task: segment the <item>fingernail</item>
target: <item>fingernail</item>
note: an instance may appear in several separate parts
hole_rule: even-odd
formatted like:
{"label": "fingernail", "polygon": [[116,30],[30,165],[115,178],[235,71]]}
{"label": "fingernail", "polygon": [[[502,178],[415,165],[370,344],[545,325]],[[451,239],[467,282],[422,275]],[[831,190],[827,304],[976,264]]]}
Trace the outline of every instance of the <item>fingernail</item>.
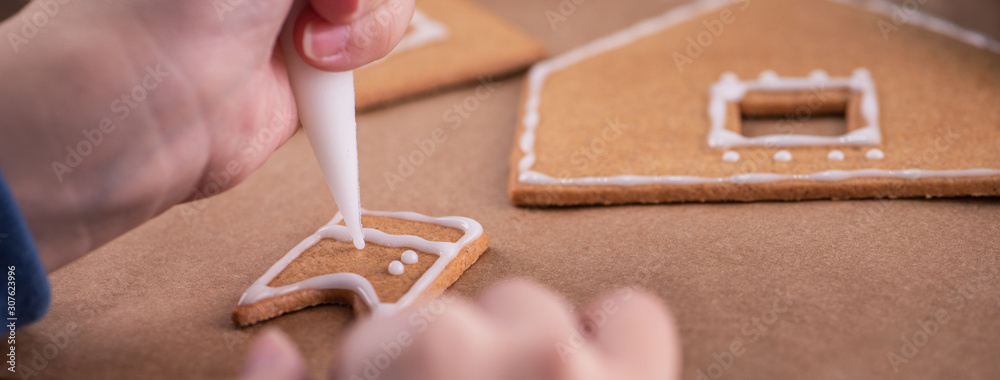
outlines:
{"label": "fingernail", "polygon": [[[362,2],[358,0],[345,0],[341,1],[329,2],[325,4],[325,7],[329,7],[327,12],[323,14],[328,17],[328,20],[335,21],[342,21],[347,22],[352,21],[365,10],[362,6]],[[338,19],[337,16],[341,17]]]}
{"label": "fingernail", "polygon": [[348,25],[336,25],[323,21],[318,20],[307,23],[303,39],[303,49],[305,54],[313,60],[326,62],[338,60],[345,54],[348,41]]}
{"label": "fingernail", "polygon": [[276,379],[290,379],[299,378],[304,371],[304,365],[294,345],[286,335],[275,329],[270,329],[262,332],[253,344],[244,367],[242,379],[263,379],[267,378]]}

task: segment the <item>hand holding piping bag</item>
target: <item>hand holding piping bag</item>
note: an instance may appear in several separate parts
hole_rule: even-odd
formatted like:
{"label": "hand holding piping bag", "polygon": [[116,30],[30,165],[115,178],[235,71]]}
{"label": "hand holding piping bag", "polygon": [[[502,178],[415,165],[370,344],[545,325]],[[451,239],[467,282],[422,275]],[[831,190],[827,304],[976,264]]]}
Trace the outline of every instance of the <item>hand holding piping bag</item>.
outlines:
{"label": "hand holding piping bag", "polygon": [[[672,317],[656,297],[627,289],[608,296],[587,307],[589,311],[575,315],[564,301],[547,290],[530,283],[514,282],[495,287],[477,304],[456,300],[432,330],[419,335],[413,347],[407,347],[408,354],[377,375],[387,379],[418,379],[513,378],[500,373],[484,374],[496,370],[509,370],[524,365],[526,356],[535,359],[528,367],[538,371],[534,373],[569,379],[598,378],[669,379],[679,375],[680,350]],[[352,72],[324,72],[311,67],[297,55],[286,55],[290,80],[302,123],[356,247],[362,250],[364,243],[360,220],[360,198]],[[305,373],[304,361],[292,342],[276,328],[261,333],[251,350],[242,379],[301,379]],[[370,363],[373,345],[384,340],[387,331],[399,329],[401,333],[412,333],[411,315],[364,321],[349,336],[332,376],[338,380],[371,375],[361,363]],[[560,341],[576,331],[578,318],[594,333],[570,360],[545,354]],[[300,22],[287,24],[280,40],[285,51],[309,29]],[[588,321],[587,317],[599,312],[609,302],[624,310],[610,322]],[[452,360],[479,364],[459,366],[438,365],[434,360]],[[293,21],[307,4],[298,0],[288,18]],[[652,360],[635,352],[668,353]],[[303,38],[303,55],[308,58],[310,38]],[[541,351],[522,357],[515,353],[529,352],[537,348]],[[620,363],[612,364],[616,356],[629,358]],[[520,334],[531,339],[509,339]],[[471,351],[460,349],[475,346]],[[552,334],[537,334],[539,330]],[[520,331],[528,324],[528,331]]]}
{"label": "hand holding piping bag", "polygon": [[[353,71],[340,71],[352,46],[363,48],[357,52],[371,52],[376,49],[363,49],[372,43],[372,35],[386,28],[379,20],[409,20],[412,16],[413,4],[395,0],[382,2],[377,12],[363,12],[365,6],[372,7],[370,2],[327,0],[321,1],[295,0],[279,40],[284,51],[298,50],[298,54],[286,54],[285,59],[291,87],[295,95],[299,116],[324,175],[357,249],[363,249],[365,244],[361,222],[360,195],[355,113]],[[341,14],[319,14],[312,5],[318,3],[333,5]],[[346,14],[346,21],[368,20],[360,25],[347,24],[337,25],[330,22],[341,20]],[[400,16],[405,13],[407,17],[384,17],[384,12],[393,12]],[[394,39],[390,46],[394,46],[402,36],[400,32]],[[365,15],[359,19],[352,19],[360,14]]]}
{"label": "hand holding piping bag", "polygon": [[[305,14],[305,22],[299,22],[305,8],[311,7],[307,0],[296,0],[279,40],[284,52],[296,50],[295,40],[303,41],[297,54],[285,54],[286,65],[292,90],[295,96],[299,119],[309,138],[312,147],[323,173],[357,249],[363,249],[365,245],[360,216],[360,200],[353,75],[352,71],[335,72],[323,71],[307,63],[306,59],[315,60],[314,64],[320,64],[328,59],[337,59],[342,52],[334,49],[326,58],[318,53],[331,47],[321,43],[326,39],[333,39],[336,43],[349,42],[347,25],[321,29],[318,24],[325,22]],[[347,36],[347,41],[339,41]]]}
{"label": "hand holding piping bag", "polygon": [[[37,247],[37,257],[45,271],[52,272],[177,205],[217,194],[240,184],[297,130],[298,122],[285,58],[294,58],[314,72],[347,72],[385,56],[402,39],[414,11],[413,0],[310,0],[299,3],[301,12],[292,22],[285,23],[294,0],[259,0],[213,8],[212,2],[127,0],[108,3],[86,0],[60,10],[60,17],[26,45],[0,52],[0,77],[5,78],[0,94],[0,113],[5,117],[0,129],[0,169]],[[354,100],[349,90],[342,96],[326,93],[318,97],[304,97],[330,106]],[[19,33],[19,17],[0,23],[0,34]],[[284,28],[292,31],[289,48],[274,46]],[[41,3],[31,2],[21,10],[27,14],[44,14]],[[58,112],[52,112],[53,104],[61,104]],[[66,89],[82,89],[79,94]]]}
{"label": "hand holding piping bag", "polygon": [[[0,53],[0,75],[5,81],[0,93],[0,114],[5,116],[0,143],[0,167],[38,247],[38,255],[46,270],[53,271],[176,205],[231,189],[257,169],[297,128],[284,58],[291,55],[322,71],[346,72],[384,56],[402,38],[413,10],[412,0],[313,0],[301,6],[301,13],[288,26],[294,47],[276,51],[274,45],[293,0],[245,1],[216,15],[203,1],[159,1],[124,0],[113,2],[81,1],[60,10],[59,18],[17,53]],[[668,379],[679,363],[679,350],[669,314],[655,298],[638,292],[617,292],[584,309],[584,316],[601,315],[595,308],[614,301],[616,315],[595,321],[585,344],[567,363],[533,348],[552,350],[555,340],[573,336],[579,317],[556,295],[533,284],[510,283],[492,288],[475,301],[452,298],[446,312],[422,334],[383,378],[430,379],[519,377],[510,372],[535,358],[533,369],[564,372],[563,378],[593,378]],[[301,379],[305,371],[303,359],[279,331],[262,331],[251,349],[243,379]],[[365,368],[385,332],[410,327],[410,313],[387,319],[361,320],[345,340],[334,376],[345,379]],[[52,157],[66,157],[66,147],[81,143],[80,130],[92,132],[98,128],[106,131],[87,158],[53,174]],[[129,97],[124,110],[108,103],[120,100],[121,91],[143,83],[155,83],[139,104]],[[66,88],[86,89],[86,95],[60,105],[59,112],[51,112],[53,101],[66,93]],[[14,30],[19,24],[0,22],[0,35]],[[234,142],[254,141],[254,149],[234,149]],[[24,12],[42,13],[40,2],[30,2]],[[468,361],[476,366],[441,366],[436,364]],[[340,106],[341,115],[354,115],[348,107]],[[323,94],[331,103],[344,100]],[[73,44],[86,42],[87,50]],[[262,131],[272,135],[260,140]]]}

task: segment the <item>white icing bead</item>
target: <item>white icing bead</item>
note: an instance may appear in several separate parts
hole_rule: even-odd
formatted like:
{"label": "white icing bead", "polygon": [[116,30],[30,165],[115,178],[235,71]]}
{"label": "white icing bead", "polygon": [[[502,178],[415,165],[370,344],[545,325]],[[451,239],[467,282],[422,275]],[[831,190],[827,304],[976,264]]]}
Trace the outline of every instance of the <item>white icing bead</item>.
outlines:
{"label": "white icing bead", "polygon": [[416,252],[412,250],[407,250],[402,254],[401,259],[402,263],[407,264],[414,264],[418,262],[418,256]]}
{"label": "white icing bead", "polygon": [[524,122],[526,125],[537,126],[537,125],[539,121],[539,115],[536,113],[535,113],[527,115],[524,119]]}
{"label": "white icing bead", "polygon": [[792,160],[792,156],[791,153],[786,150],[780,150],[774,154],[773,159],[778,162],[787,162]]}
{"label": "white icing bead", "polygon": [[884,158],[884,152],[879,149],[871,149],[866,152],[866,158],[870,160],[880,160]]}
{"label": "white icing bead", "polygon": [[772,82],[776,82],[779,78],[776,72],[771,70],[764,70],[766,71],[762,71],[759,75],[759,81],[767,83]]}
{"label": "white icing bead", "polygon": [[400,275],[404,273],[405,269],[403,263],[397,260],[394,260],[389,264],[388,269],[389,273],[393,275]]}
{"label": "white icing bead", "polygon": [[723,160],[727,162],[738,162],[740,159],[740,155],[738,152],[732,151],[726,151],[723,155]]}
{"label": "white icing bead", "polygon": [[827,157],[829,161],[842,161],[846,158],[843,152],[839,150],[833,150],[831,151],[830,151]]}
{"label": "white icing bead", "polygon": [[735,73],[731,72],[724,72],[720,77],[720,81],[725,82],[738,82],[739,80],[738,76]]}
{"label": "white icing bead", "polygon": [[830,79],[828,75],[825,71],[821,70],[815,70],[809,73],[809,79],[818,81]]}

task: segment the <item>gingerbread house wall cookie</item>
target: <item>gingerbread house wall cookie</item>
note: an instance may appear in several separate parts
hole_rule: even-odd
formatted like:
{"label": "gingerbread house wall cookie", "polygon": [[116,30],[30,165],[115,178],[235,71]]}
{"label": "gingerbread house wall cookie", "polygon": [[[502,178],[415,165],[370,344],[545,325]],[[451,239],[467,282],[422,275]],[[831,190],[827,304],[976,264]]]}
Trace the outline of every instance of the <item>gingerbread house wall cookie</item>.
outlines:
{"label": "gingerbread house wall cookie", "polygon": [[511,163],[510,199],[520,205],[564,205],[717,201],[735,201],[1000,195],[1000,111],[1000,43],[911,9],[880,1],[786,0],[723,1],[703,0],[673,10],[534,66],[528,74]]}
{"label": "gingerbread house wall cookie", "polygon": [[438,296],[483,254],[489,245],[488,238],[481,225],[474,220],[462,217],[431,217],[411,212],[383,212],[362,210],[366,245],[362,250],[355,248],[340,213],[329,223],[294,247],[247,289],[232,314],[232,321],[237,326],[245,326],[268,320],[287,313],[322,304],[338,304],[351,306],[356,314],[384,315],[394,313],[422,301]]}
{"label": "gingerbread house wall cookie", "polygon": [[356,93],[356,107],[360,110],[368,109],[404,98],[446,87],[521,70],[545,56],[545,50],[540,42],[483,8],[466,0],[419,0],[408,29],[399,43],[387,56],[355,71]]}

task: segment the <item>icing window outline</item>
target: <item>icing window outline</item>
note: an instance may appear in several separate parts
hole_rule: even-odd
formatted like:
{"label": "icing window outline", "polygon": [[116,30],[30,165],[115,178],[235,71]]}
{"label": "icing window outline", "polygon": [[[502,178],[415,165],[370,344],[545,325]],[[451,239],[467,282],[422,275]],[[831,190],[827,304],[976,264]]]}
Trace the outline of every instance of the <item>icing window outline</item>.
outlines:
{"label": "icing window outline", "polygon": [[[711,98],[708,109],[711,126],[708,136],[708,145],[712,148],[728,148],[752,146],[773,147],[828,146],[860,146],[879,145],[881,141],[881,131],[878,121],[879,109],[874,83],[869,72],[863,68],[855,69],[850,77],[831,77],[821,70],[814,71],[807,77],[780,77],[772,71],[763,71],[756,80],[741,81],[734,72],[723,73],[718,81],[711,86]],[[817,88],[826,89],[846,88],[859,93],[861,98],[858,111],[862,125],[858,128],[839,136],[825,136],[778,134],[748,137],[726,128],[729,104],[740,102],[748,91],[776,92],[787,91],[809,91]]]}

